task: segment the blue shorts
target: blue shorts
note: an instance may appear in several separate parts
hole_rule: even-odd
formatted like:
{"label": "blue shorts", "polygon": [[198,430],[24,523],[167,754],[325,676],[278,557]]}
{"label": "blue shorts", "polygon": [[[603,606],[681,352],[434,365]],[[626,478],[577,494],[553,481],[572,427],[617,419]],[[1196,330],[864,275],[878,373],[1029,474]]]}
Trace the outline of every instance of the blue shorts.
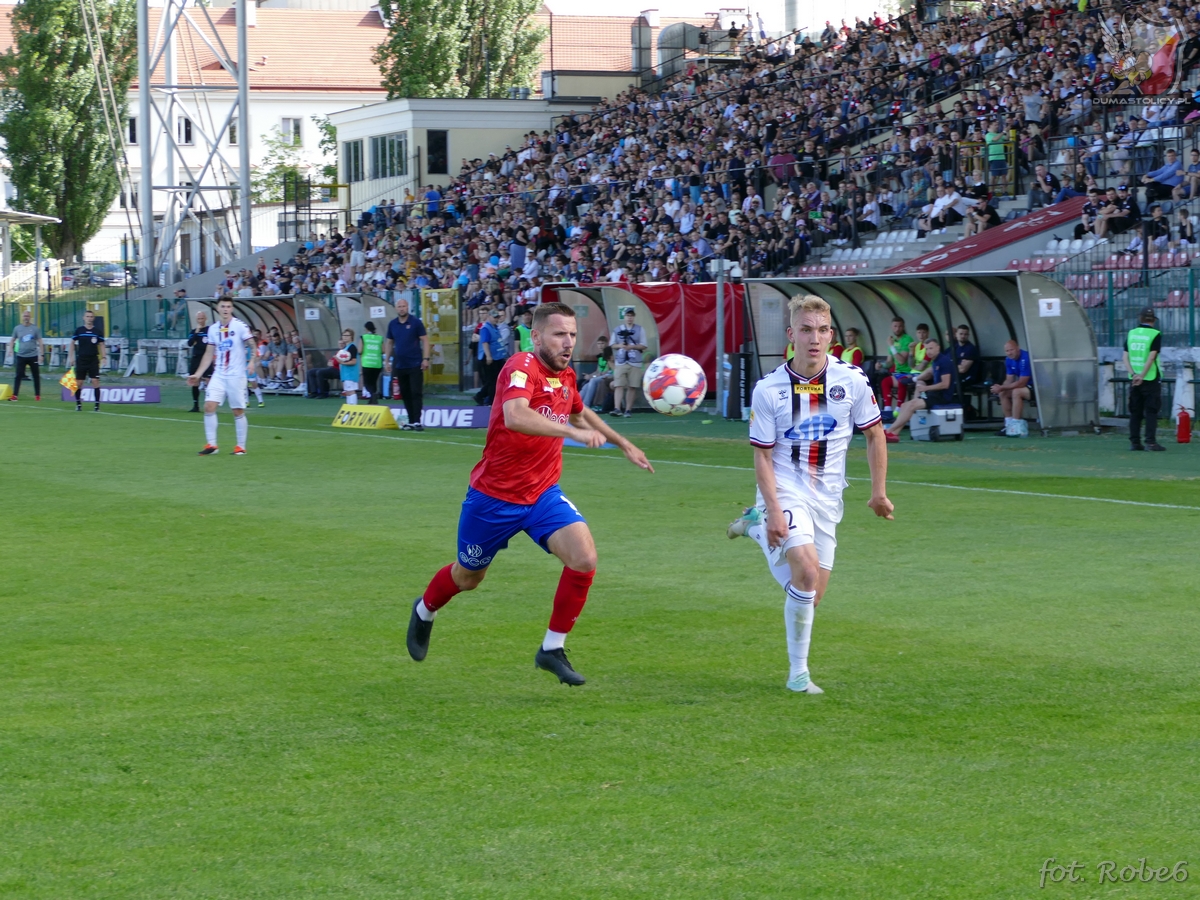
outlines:
{"label": "blue shorts", "polygon": [[469,487],[461,510],[458,534],[458,563],[466,569],[479,570],[489,566],[498,552],[507,547],[510,539],[521,531],[525,532],[549,554],[548,539],[557,531],[574,523],[587,521],[556,484],[548,488],[531,506],[504,502]]}

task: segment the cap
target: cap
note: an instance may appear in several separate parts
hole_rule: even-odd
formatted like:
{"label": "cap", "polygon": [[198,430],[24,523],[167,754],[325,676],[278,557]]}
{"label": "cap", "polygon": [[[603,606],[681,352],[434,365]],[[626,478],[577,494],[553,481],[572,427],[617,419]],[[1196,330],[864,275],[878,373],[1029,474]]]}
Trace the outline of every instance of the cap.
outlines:
{"label": "cap", "polygon": [[1118,184],[1117,190],[1122,191],[1127,191],[1128,189],[1127,185],[1123,184],[1119,185]]}
{"label": "cap", "polygon": [[1139,314],[1139,321],[1143,322],[1156,321],[1157,319],[1156,313],[1152,307],[1144,307]]}

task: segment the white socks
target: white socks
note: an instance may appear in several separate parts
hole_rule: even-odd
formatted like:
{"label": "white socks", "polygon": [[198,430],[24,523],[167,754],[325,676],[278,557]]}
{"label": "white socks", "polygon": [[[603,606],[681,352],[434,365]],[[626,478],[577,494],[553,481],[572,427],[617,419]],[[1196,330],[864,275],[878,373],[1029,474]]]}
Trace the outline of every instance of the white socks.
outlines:
{"label": "white socks", "polygon": [[808,671],[808,657],[814,613],[815,591],[801,591],[789,584],[785,590],[785,622],[790,668],[789,681]]}
{"label": "white socks", "polygon": [[263,393],[261,388],[256,387],[254,390],[255,395],[257,400],[260,404],[263,403]]}
{"label": "white socks", "polygon": [[[245,448],[248,431],[248,420],[244,414],[234,419],[237,446]],[[214,414],[214,421],[216,417]]]}
{"label": "white socks", "polygon": [[358,399],[357,394],[352,393],[345,396],[344,401],[347,405],[358,405]]}
{"label": "white socks", "polygon": [[548,629],[542,645],[542,650],[551,651],[557,649],[562,649],[565,645],[566,633],[559,633]]}
{"label": "white socks", "polygon": [[436,611],[430,611],[425,604],[422,597],[422,600],[416,604],[415,608],[418,616],[422,621],[428,622],[432,622],[436,615]]}
{"label": "white socks", "polygon": [[765,516],[763,520],[747,529],[746,535],[751,538],[760,546],[767,560],[770,572],[782,588],[786,589],[790,583],[791,571],[785,552],[779,548],[770,548],[767,542],[765,520]]}
{"label": "white socks", "polygon": [[216,413],[204,413],[204,422],[206,442],[209,446],[217,446],[217,436],[218,418]]}

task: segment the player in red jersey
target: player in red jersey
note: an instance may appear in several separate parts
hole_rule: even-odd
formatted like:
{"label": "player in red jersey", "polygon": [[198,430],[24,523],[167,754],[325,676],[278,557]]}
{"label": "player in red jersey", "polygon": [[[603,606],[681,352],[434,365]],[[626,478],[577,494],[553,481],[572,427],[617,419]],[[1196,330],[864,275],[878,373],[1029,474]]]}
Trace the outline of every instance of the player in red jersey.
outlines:
{"label": "player in red jersey", "polygon": [[546,636],[535,656],[535,667],[553,672],[563,684],[582,685],[586,679],[572,668],[564,649],[565,640],[585,605],[597,560],[593,538],[583,517],[557,486],[562,466],[562,440],[568,437],[589,447],[601,447],[606,440],[616,444],[633,464],[652,473],[653,469],[642,451],[612,429],[582,403],[570,362],[578,331],[573,308],[560,302],[537,306],[530,331],[535,351],[517,353],[505,363],[498,377],[483,456],[471,473],[470,485],[460,513],[457,560],[436,573],[421,597],[414,601],[407,636],[407,648],[414,661],[426,658],[435,613],[458,593],[475,589],[484,579],[489,564],[520,530],[564,563]]}

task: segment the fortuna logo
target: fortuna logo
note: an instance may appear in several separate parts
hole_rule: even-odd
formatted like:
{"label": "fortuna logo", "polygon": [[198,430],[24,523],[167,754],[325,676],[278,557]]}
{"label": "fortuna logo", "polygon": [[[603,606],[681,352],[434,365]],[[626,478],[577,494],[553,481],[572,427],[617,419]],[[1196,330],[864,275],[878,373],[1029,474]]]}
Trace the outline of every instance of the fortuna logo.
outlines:
{"label": "fortuna logo", "polygon": [[824,394],[824,385],[820,383],[814,384],[794,384],[794,393],[799,394]]}

